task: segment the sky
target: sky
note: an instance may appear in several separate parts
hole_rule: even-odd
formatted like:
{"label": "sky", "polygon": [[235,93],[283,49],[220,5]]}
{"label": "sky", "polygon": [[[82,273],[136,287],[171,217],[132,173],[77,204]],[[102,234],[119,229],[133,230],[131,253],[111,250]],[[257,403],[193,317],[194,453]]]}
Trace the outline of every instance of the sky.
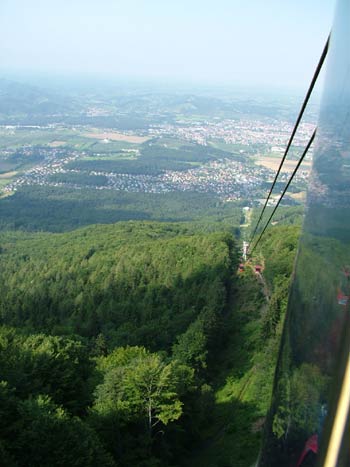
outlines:
{"label": "sky", "polygon": [[305,87],[310,80],[332,24],[335,0],[0,0],[0,72],[23,71],[74,74],[96,74],[127,79],[139,79],[214,84],[233,84],[258,86]]}

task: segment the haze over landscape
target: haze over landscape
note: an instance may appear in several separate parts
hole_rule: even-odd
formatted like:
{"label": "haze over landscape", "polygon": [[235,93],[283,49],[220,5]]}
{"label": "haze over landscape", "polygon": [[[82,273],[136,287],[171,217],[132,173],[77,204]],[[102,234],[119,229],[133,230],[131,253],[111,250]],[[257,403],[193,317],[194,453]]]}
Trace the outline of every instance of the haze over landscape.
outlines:
{"label": "haze over landscape", "polygon": [[326,0],[284,1],[270,0],[266,2],[251,0],[246,2],[222,0],[215,5],[209,0],[180,0],[176,2],[133,0],[129,1],[93,0],[58,1],[32,0],[3,0],[0,6],[0,35],[1,45],[0,58],[3,71],[21,70],[62,73],[94,73],[122,78],[151,79],[191,82],[300,87],[304,89],[312,73],[331,26],[335,2]]}

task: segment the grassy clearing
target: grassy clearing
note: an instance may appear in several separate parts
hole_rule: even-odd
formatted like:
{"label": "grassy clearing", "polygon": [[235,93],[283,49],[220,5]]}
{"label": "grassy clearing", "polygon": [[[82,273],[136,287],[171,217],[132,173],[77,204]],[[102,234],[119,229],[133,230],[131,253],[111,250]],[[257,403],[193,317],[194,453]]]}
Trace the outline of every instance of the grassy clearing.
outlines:
{"label": "grassy clearing", "polygon": [[194,143],[191,143],[187,141],[175,138],[167,137],[162,137],[162,138],[158,140],[158,145],[167,147],[173,149],[179,149],[184,146],[190,146]]}
{"label": "grassy clearing", "polygon": [[263,277],[260,278],[254,274],[251,266],[247,265],[244,272],[234,281],[227,313],[224,324],[225,334],[221,349],[214,364],[215,370],[212,374],[212,383],[215,393],[215,401],[208,423],[202,430],[202,443],[193,449],[193,455],[183,464],[187,467],[250,467],[255,464],[259,453],[262,433],[266,416],[270,403],[274,375],[287,304],[289,286],[300,230],[298,225],[272,227],[262,242],[261,247],[253,259],[252,265],[259,263],[264,265]]}
{"label": "grassy clearing", "polygon": [[0,129],[0,148],[15,149],[24,146],[47,145],[51,147],[58,147],[56,143],[60,143],[60,146],[76,144],[82,142],[81,137],[71,130],[56,128],[58,129],[45,129],[34,128],[30,129],[22,129],[12,130],[10,133],[8,130]]}
{"label": "grassy clearing", "polygon": [[21,128],[8,130],[0,127],[0,148],[15,149],[24,146],[46,145],[53,148],[58,147],[72,146],[86,148],[96,145],[100,145],[102,147],[113,146],[113,150],[137,146],[136,142],[132,136],[128,137],[124,140],[111,141],[107,144],[101,142],[101,134],[97,134],[94,139],[92,135],[95,133],[85,133],[89,131],[88,127],[84,131],[80,131],[73,128],[64,128],[58,127],[53,129],[41,128]]}
{"label": "grassy clearing", "polygon": [[15,171],[10,171],[12,172],[0,173],[0,180],[9,180],[13,178],[13,177],[17,175],[17,172]]}
{"label": "grassy clearing", "polygon": [[10,178],[0,178],[0,189],[5,186],[13,180]]}
{"label": "grassy clearing", "polygon": [[58,134],[62,134],[57,130],[33,129],[26,129],[24,130],[13,130],[11,133],[7,131],[3,130],[0,131],[0,148],[11,148],[15,149],[22,146],[44,145],[61,138],[58,138]]}
{"label": "grassy clearing", "polygon": [[225,143],[224,141],[212,140],[211,143],[212,146],[219,149],[230,152],[235,153],[242,151],[243,151],[242,155],[243,154],[250,150],[249,149],[247,145],[230,143]]}
{"label": "grassy clearing", "polygon": [[100,153],[86,156],[85,155],[83,159],[86,161],[93,160],[109,160],[113,161],[120,160],[132,160],[138,157],[136,152],[118,152],[116,153]]}
{"label": "grassy clearing", "polygon": [[260,285],[251,270],[247,271],[238,277],[236,287],[232,294],[233,305],[226,318],[225,324],[226,336],[226,344],[216,363],[217,373],[214,377],[215,383],[215,403],[210,426],[206,427],[203,444],[195,450],[195,454],[188,462],[186,466],[200,467],[204,465],[208,467],[249,467],[256,461],[259,452],[262,429],[265,415],[269,406],[278,344],[274,339],[262,344],[261,337],[261,318],[267,306]]}
{"label": "grassy clearing", "polygon": [[[139,148],[139,146],[140,145],[131,143],[118,141],[111,141],[107,143],[101,142],[95,142],[91,143],[90,148],[94,153],[117,153],[124,150],[135,150]],[[87,141],[89,140],[84,140]]]}

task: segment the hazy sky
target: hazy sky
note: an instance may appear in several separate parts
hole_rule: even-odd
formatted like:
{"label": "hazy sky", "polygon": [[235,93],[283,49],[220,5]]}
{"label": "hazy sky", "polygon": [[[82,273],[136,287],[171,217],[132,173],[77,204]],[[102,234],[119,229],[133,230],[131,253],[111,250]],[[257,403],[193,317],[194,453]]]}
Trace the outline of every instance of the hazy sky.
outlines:
{"label": "hazy sky", "polygon": [[75,72],[95,72],[122,77],[151,78],[210,83],[229,83],[273,85],[304,86],[310,79],[331,26],[335,0],[0,0],[0,63],[3,71],[16,70]]}

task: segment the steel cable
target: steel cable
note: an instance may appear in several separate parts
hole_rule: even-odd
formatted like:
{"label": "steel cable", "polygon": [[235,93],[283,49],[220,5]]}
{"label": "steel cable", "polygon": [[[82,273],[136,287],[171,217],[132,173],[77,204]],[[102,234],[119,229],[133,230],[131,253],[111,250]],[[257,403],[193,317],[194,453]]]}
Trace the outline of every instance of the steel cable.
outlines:
{"label": "steel cable", "polygon": [[249,254],[250,256],[253,253],[265,232],[279,205],[284,196],[287,191],[303,160],[310,148],[312,144],[316,134],[317,128],[316,128],[313,133],[306,147],[295,168],[287,184],[284,189],[284,190],[267,222],[257,241]]}
{"label": "steel cable", "polygon": [[308,103],[313,90],[318,78],[320,72],[324,63],[329,48],[330,34],[328,37],[321,56],[306,95],[297,119],[290,137],[285,151],[274,179],[270,190],[268,196],[266,200],[263,208],[261,212],[255,228],[249,242],[248,251],[253,241],[258,229],[260,223],[269,201],[286,158],[303,115],[306,107]]}

